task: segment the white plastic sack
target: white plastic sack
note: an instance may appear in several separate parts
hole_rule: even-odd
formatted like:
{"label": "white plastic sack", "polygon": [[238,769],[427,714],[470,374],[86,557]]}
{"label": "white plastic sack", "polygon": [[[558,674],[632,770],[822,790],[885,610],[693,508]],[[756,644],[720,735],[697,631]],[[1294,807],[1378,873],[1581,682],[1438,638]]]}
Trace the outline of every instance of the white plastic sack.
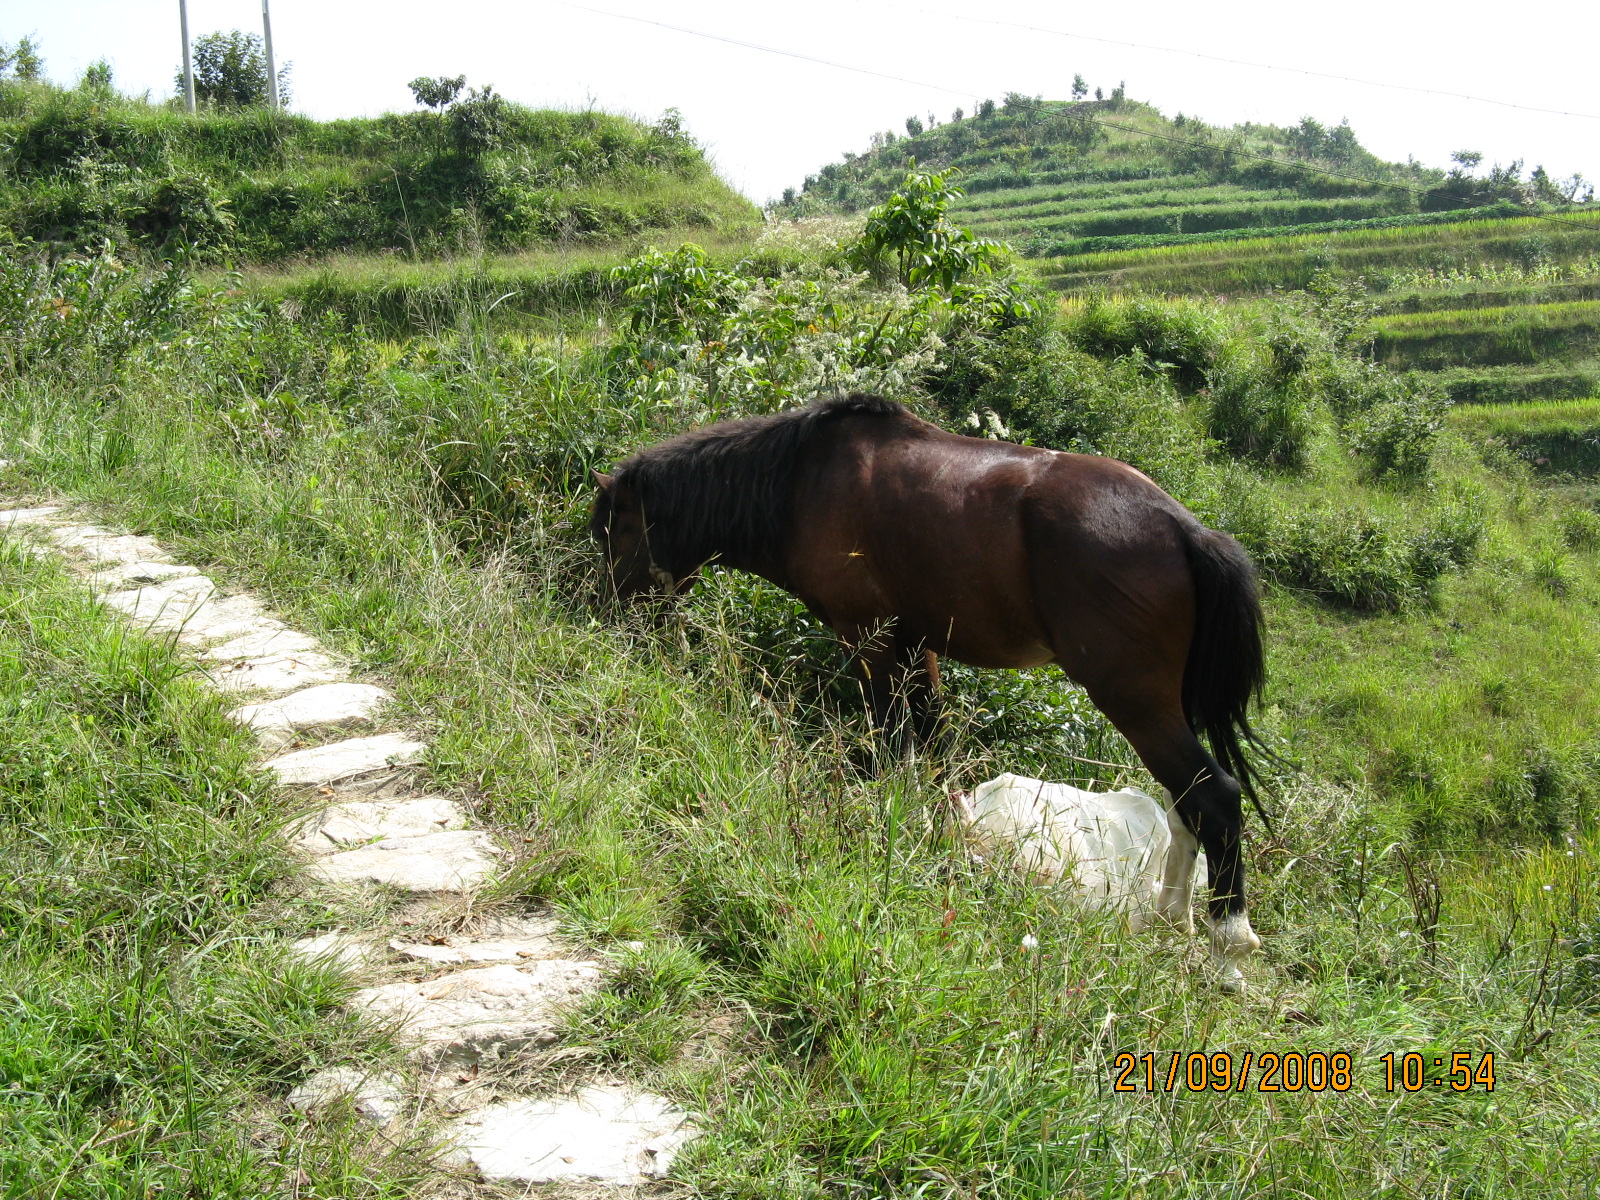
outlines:
{"label": "white plastic sack", "polygon": [[1050,882],[1069,881],[1087,903],[1140,916],[1153,911],[1171,838],[1164,806],[1148,795],[1132,787],[1110,792],[1090,792],[1069,785],[1004,774],[979,785],[970,795],[960,797],[962,815],[975,840],[992,849],[1011,847],[1018,867]]}

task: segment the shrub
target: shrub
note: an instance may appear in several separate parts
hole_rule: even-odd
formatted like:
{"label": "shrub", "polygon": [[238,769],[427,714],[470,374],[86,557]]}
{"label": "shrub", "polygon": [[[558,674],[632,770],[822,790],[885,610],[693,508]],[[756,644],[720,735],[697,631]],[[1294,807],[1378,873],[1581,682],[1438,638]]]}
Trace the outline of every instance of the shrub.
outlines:
{"label": "shrub", "polygon": [[1303,469],[1309,460],[1310,448],[1318,428],[1319,398],[1315,390],[1296,374],[1287,375],[1265,362],[1260,352],[1244,345],[1233,345],[1210,372],[1210,402],[1206,412],[1209,434],[1234,455],[1260,464],[1295,471]]}
{"label": "shrub", "polygon": [[1564,542],[1574,550],[1591,550],[1600,549],[1600,515],[1591,509],[1574,506],[1563,511],[1558,519],[1558,525]]}
{"label": "shrub", "polygon": [[1148,361],[1170,369],[1178,386],[1189,392],[1206,384],[1208,373],[1217,360],[1228,335],[1226,320],[1214,305],[1192,300],[1163,300],[1141,295],[1121,300],[1095,296],[1065,322],[1065,331],[1075,344],[1096,357],[1110,359],[1137,352]]}
{"label": "shrub", "polygon": [[1363,458],[1366,468],[1374,477],[1410,481],[1420,480],[1428,475],[1434,446],[1444,421],[1444,402],[1436,396],[1419,390],[1407,390],[1402,396],[1380,402],[1359,415],[1346,430],[1351,448]]}

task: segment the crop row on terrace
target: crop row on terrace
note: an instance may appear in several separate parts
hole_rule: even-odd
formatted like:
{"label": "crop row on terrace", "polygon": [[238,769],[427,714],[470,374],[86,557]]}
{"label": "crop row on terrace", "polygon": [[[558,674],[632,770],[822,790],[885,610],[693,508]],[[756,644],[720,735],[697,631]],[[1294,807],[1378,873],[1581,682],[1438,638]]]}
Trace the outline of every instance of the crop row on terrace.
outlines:
{"label": "crop row on terrace", "polygon": [[1350,275],[1447,270],[1483,264],[1521,264],[1538,255],[1557,262],[1589,259],[1600,231],[1600,214],[1570,214],[1557,224],[1535,217],[1486,218],[1473,213],[1469,219],[1439,223],[1413,222],[1378,228],[1331,231],[1105,252],[1054,260],[1040,267],[1051,286],[1067,291],[1139,289],[1170,293],[1240,294],[1304,286],[1318,268],[1331,265]]}
{"label": "crop row on terrace", "polygon": [[1257,227],[1285,229],[1307,224],[1371,220],[1405,211],[1405,200],[1383,197],[1374,199],[1286,200],[1261,199],[1248,202],[1192,205],[1186,202],[1135,208],[1127,211],[1095,212],[1053,218],[1043,217],[996,218],[987,222],[974,222],[974,229],[987,234],[1004,233],[1014,237],[1056,237],[1084,239],[1146,236],[1151,237],[1231,234]]}
{"label": "crop row on terrace", "polygon": [[1180,188],[1156,188],[1109,198],[1101,196],[1073,197],[1016,203],[997,210],[973,209],[958,210],[962,224],[975,230],[1000,223],[1019,224],[1032,219],[1073,215],[1105,215],[1115,213],[1127,215],[1142,209],[1187,207],[1202,208],[1220,205],[1240,205],[1252,202],[1277,202],[1304,199],[1287,189],[1256,189],[1227,185]]}
{"label": "crop row on terrace", "polygon": [[1379,317],[1373,321],[1373,352],[1379,361],[1396,368],[1439,369],[1468,366],[1482,367],[1512,365],[1539,366],[1600,357],[1600,300],[1412,313]]}

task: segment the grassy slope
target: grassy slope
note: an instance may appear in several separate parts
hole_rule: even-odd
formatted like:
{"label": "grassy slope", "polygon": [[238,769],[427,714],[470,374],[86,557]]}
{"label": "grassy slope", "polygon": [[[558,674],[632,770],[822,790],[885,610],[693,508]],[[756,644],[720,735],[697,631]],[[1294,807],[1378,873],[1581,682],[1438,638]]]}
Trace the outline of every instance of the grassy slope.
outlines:
{"label": "grassy slope", "polygon": [[[603,463],[654,428],[618,413],[581,361],[550,345],[500,354],[483,338],[445,342],[381,372],[354,403],[313,404],[265,433],[214,403],[206,372],[247,370],[227,352],[168,346],[99,406],[83,404],[83,381],[12,383],[3,394],[9,488],[64,489],[166,539],[231,582],[256,585],[289,615],[386,672],[407,704],[433,721],[434,768],[445,781],[477,788],[527,853],[498,901],[554,900],[575,932],[593,939],[645,938],[655,959],[633,992],[614,993],[583,1016],[617,1060],[715,1115],[715,1135],[684,1165],[692,1180],[719,1195],[909,1194],[924,1184],[992,1196],[1186,1196],[1201,1188],[1338,1197],[1443,1194],[1447,1181],[1472,1180],[1483,1196],[1586,1195],[1600,1139],[1592,1124],[1600,1057],[1576,951],[1600,919],[1590,843],[1499,850],[1455,834],[1429,855],[1435,814],[1470,823],[1489,806],[1573,802],[1583,784],[1539,774],[1571,766],[1598,722],[1588,666],[1600,661],[1595,547],[1561,548],[1548,501],[1511,468],[1489,473],[1464,450],[1445,469],[1482,487],[1494,534],[1486,559],[1422,613],[1361,617],[1275,589],[1269,597],[1274,678],[1267,724],[1312,771],[1288,789],[1278,840],[1256,836],[1249,850],[1267,956],[1251,1002],[1223,1002],[1206,990],[1195,943],[1127,932],[966,859],[937,826],[944,786],[906,770],[874,783],[847,767],[860,728],[806,707],[812,661],[784,639],[778,661],[750,645],[772,637],[772,606],[734,578],[714,577],[664,638],[632,623],[599,622],[573,601],[586,589],[577,470],[520,477],[533,517],[482,544],[483,529],[440,501],[431,472],[441,438],[555,440]],[[1347,1050],[1357,1057],[1357,1088],[1346,1094],[1120,1096],[1109,1092],[1111,1055],[1121,1050]],[[1377,1056],[1387,1051],[1498,1053],[1496,1094],[1386,1093]],[[1305,481],[1267,478],[1266,487],[1402,511],[1427,497],[1368,486],[1325,454]],[[714,1014],[727,1032],[715,1055],[674,1061],[670,1050]],[[1008,753],[965,742],[954,778],[980,778]],[[460,355],[472,370],[430,377],[424,363]],[[285,329],[245,339],[261,354]]]}
{"label": "grassy slope", "polygon": [[286,1110],[280,1099],[309,1062],[326,1064],[383,1054],[383,1046],[334,1011],[346,991],[337,973],[287,960],[276,947],[315,924],[316,909],[273,892],[293,868],[275,832],[284,817],[267,783],[250,768],[255,749],[169,645],[141,639],[110,620],[52,558],[26,555],[8,539],[0,543],[0,1039],[0,1194],[10,1197],[142,1200],[156,1194],[241,1198],[293,1188],[300,1169],[318,1176],[320,1196],[369,1197],[406,1195],[417,1166],[402,1147],[378,1145],[349,1112],[313,1121]]}
{"label": "grassy slope", "polygon": [[757,218],[754,208],[716,176],[692,141],[673,125],[651,125],[599,111],[535,111],[508,104],[480,117],[496,130],[487,141],[462,141],[448,114],[412,113],[326,122],[262,111],[183,114],[134,100],[11,82],[0,83],[0,227],[18,236],[91,247],[104,238],[154,254],[197,253],[206,258],[259,260],[354,251],[404,252],[411,255],[507,248],[621,236],[670,226],[714,230],[751,225]]}
{"label": "grassy slope", "polygon": [[[140,430],[129,464],[112,473],[68,446],[36,456],[28,469],[166,536],[234,581],[260,584],[313,626],[383,662],[410,700],[435,714],[435,766],[447,779],[483,788],[497,819],[531,839],[510,895],[554,898],[576,932],[598,940],[640,937],[690,954],[691,1003],[656,975],[646,981],[676,1004],[595,1008],[589,1017],[618,1059],[716,1114],[714,1136],[684,1166],[715,1195],[827,1195],[848,1179],[899,1192],[936,1177],[995,1196],[1186,1195],[1203,1185],[1364,1197],[1438,1192],[1446,1179],[1475,1179],[1485,1196],[1582,1195],[1597,1142],[1588,1125],[1600,1052],[1591,1024],[1555,1019],[1535,1000],[1546,932],[1596,920],[1592,850],[1442,859],[1443,927],[1421,938],[1392,855],[1359,870],[1352,856],[1382,849],[1353,792],[1318,786],[1294,789],[1280,841],[1253,844],[1258,921],[1269,940],[1259,998],[1245,1005],[1219,1000],[1202,985],[1196,946],[1118,928],[963,860],[923,823],[942,789],[900,774],[876,785],[840,772],[839,734],[785,718],[782,685],[774,707],[751,708],[739,632],[745,609],[714,587],[691,609],[689,645],[597,626],[567,606],[568,569],[546,556],[525,572],[469,566],[395,463],[369,443],[302,447],[276,463],[242,456],[170,405]],[[1343,1049],[1355,1055],[1357,1086],[1345,1095],[1115,1096],[1108,1091],[1113,1053]],[[1389,1051],[1498,1053],[1496,1094],[1388,1094],[1377,1056]],[[1383,691],[1421,697],[1438,689],[1426,631],[1398,622],[1328,619],[1324,632],[1355,659],[1402,636],[1419,652],[1370,664]],[[716,1058],[656,1064],[662,1051],[708,1016],[706,993],[756,1016]],[[1326,670],[1329,657],[1282,596],[1273,601],[1278,682]],[[1520,599],[1464,636],[1464,658],[1544,611]],[[34,400],[31,414],[64,431],[69,413]],[[1036,954],[1018,948],[1024,932],[1040,938]],[[1130,1191],[1128,1161],[1147,1172]],[[1524,1046],[1550,1026],[1540,1051]]]}
{"label": "grassy slope", "polygon": [[[1240,295],[1303,287],[1322,265],[1375,279],[1388,312],[1442,307],[1421,275],[1545,264],[1576,268],[1575,288],[1592,287],[1600,233],[1591,214],[1568,210],[1579,226],[1515,217],[1484,218],[1469,207],[1494,198],[1482,185],[1380,162],[1353,143],[1310,150],[1294,131],[1256,125],[1221,131],[1191,120],[1169,121],[1147,106],[1132,103],[1032,104],[1023,101],[983,118],[969,117],[876,147],[812,175],[796,204],[854,207],[879,198],[909,157],[925,167],[958,167],[970,192],[956,207],[962,221],[984,236],[1005,239],[1039,258],[1041,278],[1069,293],[1104,290]],[[1434,372],[1452,398],[1464,400],[1589,396],[1600,384],[1599,323],[1592,312],[1548,307],[1569,298],[1530,288],[1472,304],[1501,311],[1435,318],[1436,336],[1410,332],[1401,321],[1379,325],[1378,356],[1388,365]],[[1098,135],[1085,136],[1074,115],[1107,122]],[[1280,160],[1275,166],[1225,153],[1228,147]],[[1333,179],[1301,168],[1327,168],[1355,178]]]}

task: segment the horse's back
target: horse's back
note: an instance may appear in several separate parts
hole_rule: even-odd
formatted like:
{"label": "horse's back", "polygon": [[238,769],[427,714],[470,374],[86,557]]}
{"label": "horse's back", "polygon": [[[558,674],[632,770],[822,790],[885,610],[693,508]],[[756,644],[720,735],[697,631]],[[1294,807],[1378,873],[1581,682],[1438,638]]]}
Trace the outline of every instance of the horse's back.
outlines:
{"label": "horse's back", "polygon": [[1179,549],[1173,532],[1173,516],[1186,513],[1142,474],[1114,460],[954,435],[914,418],[842,418],[809,454],[796,482],[790,573],[796,590],[835,624],[859,625],[892,617],[911,635],[976,666],[1026,666],[1058,658],[1062,608],[1125,606],[1114,584],[1122,561]]}

